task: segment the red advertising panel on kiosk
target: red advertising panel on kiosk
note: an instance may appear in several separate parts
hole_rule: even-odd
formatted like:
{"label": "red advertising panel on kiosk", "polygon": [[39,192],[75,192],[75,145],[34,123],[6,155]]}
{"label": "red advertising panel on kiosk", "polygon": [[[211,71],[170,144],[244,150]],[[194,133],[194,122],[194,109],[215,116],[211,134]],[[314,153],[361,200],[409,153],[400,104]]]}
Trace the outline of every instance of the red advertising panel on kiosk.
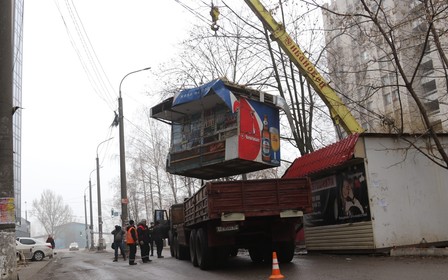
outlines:
{"label": "red advertising panel on kiosk", "polygon": [[279,129],[279,113],[278,109],[257,101],[240,98],[240,108],[239,112],[240,120],[240,129],[238,147],[238,153],[240,158],[243,159],[260,162],[277,166],[280,164],[280,152]]}

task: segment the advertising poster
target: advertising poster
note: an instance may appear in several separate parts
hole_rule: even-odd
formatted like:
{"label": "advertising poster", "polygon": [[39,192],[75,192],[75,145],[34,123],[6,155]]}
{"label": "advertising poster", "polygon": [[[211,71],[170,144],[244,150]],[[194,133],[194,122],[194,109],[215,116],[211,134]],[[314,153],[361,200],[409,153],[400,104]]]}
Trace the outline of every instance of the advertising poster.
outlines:
{"label": "advertising poster", "polygon": [[370,220],[370,212],[368,200],[367,185],[365,174],[364,163],[360,163],[345,168],[336,172],[336,174],[320,178],[316,178],[312,180],[312,193],[313,213],[306,215],[305,220],[306,226],[310,227],[314,226],[331,225],[345,223],[350,223]]}
{"label": "advertising poster", "polygon": [[278,109],[257,101],[240,98],[239,111],[240,109],[240,129],[238,149],[239,158],[259,162],[275,166],[280,166],[280,148],[279,113]]}

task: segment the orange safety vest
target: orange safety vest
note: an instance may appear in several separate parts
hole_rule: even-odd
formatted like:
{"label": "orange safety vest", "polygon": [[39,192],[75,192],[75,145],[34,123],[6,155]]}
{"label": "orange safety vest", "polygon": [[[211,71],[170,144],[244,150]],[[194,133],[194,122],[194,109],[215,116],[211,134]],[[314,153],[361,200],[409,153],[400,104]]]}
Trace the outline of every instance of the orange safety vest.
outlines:
{"label": "orange safety vest", "polygon": [[134,227],[130,227],[127,232],[126,239],[126,243],[129,244],[134,244],[138,241],[136,240],[134,240],[134,238],[132,236],[131,230],[134,230],[135,236],[137,236],[136,232],[136,228]]}

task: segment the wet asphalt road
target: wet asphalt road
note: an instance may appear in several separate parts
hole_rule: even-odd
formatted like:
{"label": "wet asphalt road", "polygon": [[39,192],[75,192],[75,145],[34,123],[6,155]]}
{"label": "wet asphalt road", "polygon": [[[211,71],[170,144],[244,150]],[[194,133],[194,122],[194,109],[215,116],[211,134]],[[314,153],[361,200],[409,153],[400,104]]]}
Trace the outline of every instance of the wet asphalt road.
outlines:
{"label": "wet asphalt road", "polygon": [[[169,256],[169,250],[165,249],[164,254],[166,258],[160,259],[155,258],[150,264],[144,264],[139,261],[137,266],[130,266],[122,260],[118,262],[112,262],[113,255],[112,251],[101,252],[90,252],[82,250],[76,252],[62,251],[52,260],[47,260],[48,264],[38,263],[43,267],[32,273],[22,273],[20,280],[89,279],[157,279],[172,280],[183,279],[187,280],[208,279],[238,279],[251,280],[268,279],[272,272],[272,264],[253,264],[247,254],[240,252],[237,257],[231,259],[224,265],[219,268],[209,271],[204,271],[192,266],[190,262],[177,260]],[[286,264],[280,264],[280,272],[287,279],[321,280],[332,279],[395,280],[399,279],[414,280],[448,280],[448,257],[392,257],[386,256],[309,254],[306,255],[296,255],[292,263]],[[32,264],[26,269],[31,269]]]}

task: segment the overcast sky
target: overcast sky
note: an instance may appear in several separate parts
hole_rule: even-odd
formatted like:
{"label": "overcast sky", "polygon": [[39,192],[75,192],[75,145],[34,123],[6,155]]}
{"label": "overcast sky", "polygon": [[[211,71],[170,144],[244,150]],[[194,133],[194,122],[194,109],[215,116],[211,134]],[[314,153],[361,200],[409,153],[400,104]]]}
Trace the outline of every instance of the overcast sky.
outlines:
{"label": "overcast sky", "polygon": [[[194,17],[174,0],[153,1],[143,0],[97,0],[93,1],[25,0],[24,19],[23,87],[22,158],[22,215],[31,210],[32,200],[39,199],[43,189],[49,189],[64,197],[64,202],[72,208],[78,222],[84,222],[84,192],[88,196],[89,175],[95,168],[95,161],[98,144],[111,137],[115,138],[101,145],[98,151],[101,165],[101,189],[103,220],[110,216],[111,200],[109,183],[119,176],[119,154],[118,127],[110,128],[117,107],[118,89],[121,80],[127,73],[150,66],[156,69],[158,64],[167,61],[175,55],[177,44],[184,36]],[[124,115],[130,122],[138,120],[137,112],[143,103],[150,107],[158,102],[145,96],[144,92],[152,90],[154,76],[150,70],[128,76],[122,83]],[[83,28],[108,79],[104,91],[95,89],[89,81],[86,68],[91,67],[90,63],[81,64],[80,59],[85,53],[79,37]],[[77,30],[74,24],[76,18],[71,18],[65,2],[71,2],[72,15],[78,15],[82,23]],[[97,223],[97,192],[94,186],[93,197],[94,223]],[[96,172],[91,174],[92,184],[96,184]],[[125,122],[126,133],[132,129],[131,124]]]}
{"label": "overcast sky", "polygon": [[[193,24],[211,25],[210,1],[190,0],[67,0],[25,0],[23,40],[22,123],[22,215],[32,221],[32,234],[42,234],[31,215],[24,213],[32,209],[32,200],[39,199],[44,189],[49,189],[62,196],[64,200],[74,211],[76,221],[84,224],[84,193],[89,200],[88,186],[90,177],[93,185],[92,196],[94,219],[94,229],[97,229],[97,216],[96,159],[98,145],[109,138],[113,139],[100,145],[98,151],[101,168],[100,173],[102,209],[105,232],[115,224],[120,224],[119,217],[111,221],[112,197],[111,183],[119,178],[119,144],[118,127],[111,127],[115,110],[118,110],[118,94],[120,81],[130,72],[149,67],[153,69],[129,75],[121,84],[125,121],[125,138],[132,132],[133,124],[139,124],[143,108],[155,106],[161,100],[148,97],[147,92],[159,92],[161,88],[154,74],[159,64],[168,63],[172,59],[182,59],[178,54],[180,42],[185,39]],[[235,10],[248,9],[241,0],[224,1]],[[223,5],[222,1],[213,1],[215,5]]]}

